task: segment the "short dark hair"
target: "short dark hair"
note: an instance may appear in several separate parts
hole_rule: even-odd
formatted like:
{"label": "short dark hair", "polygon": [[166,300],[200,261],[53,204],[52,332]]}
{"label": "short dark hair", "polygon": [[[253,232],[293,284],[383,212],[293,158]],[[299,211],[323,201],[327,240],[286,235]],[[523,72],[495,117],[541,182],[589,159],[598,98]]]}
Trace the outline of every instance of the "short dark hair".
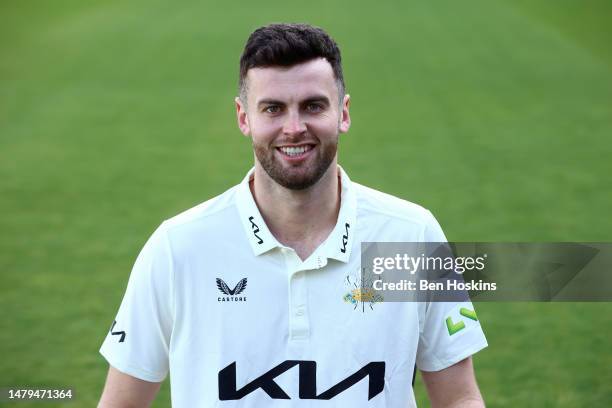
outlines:
{"label": "short dark hair", "polygon": [[323,29],[306,24],[270,24],[257,29],[249,36],[240,60],[239,92],[244,101],[246,90],[246,77],[249,69],[259,67],[283,66],[288,67],[318,58],[324,58],[330,63],[338,86],[339,96],[341,102],[345,92],[345,88],[341,62],[341,53],[337,44]]}

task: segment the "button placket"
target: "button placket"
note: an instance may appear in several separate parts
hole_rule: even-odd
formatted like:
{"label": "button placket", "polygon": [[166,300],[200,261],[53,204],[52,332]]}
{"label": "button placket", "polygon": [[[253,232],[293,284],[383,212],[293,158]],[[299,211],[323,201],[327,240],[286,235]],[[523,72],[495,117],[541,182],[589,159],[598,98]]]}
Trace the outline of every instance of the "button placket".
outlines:
{"label": "button placket", "polygon": [[306,296],[306,274],[304,270],[292,273],[290,280],[291,283],[290,288],[291,293],[290,297],[291,301],[290,310],[290,338],[293,340],[300,340],[308,338],[310,330],[309,329],[309,323],[307,311]]}
{"label": "button placket", "polygon": [[289,339],[293,341],[298,340],[304,340],[308,338],[310,333],[307,306],[306,273],[305,266],[294,251],[286,247],[283,251],[286,261],[288,278],[289,322]]}

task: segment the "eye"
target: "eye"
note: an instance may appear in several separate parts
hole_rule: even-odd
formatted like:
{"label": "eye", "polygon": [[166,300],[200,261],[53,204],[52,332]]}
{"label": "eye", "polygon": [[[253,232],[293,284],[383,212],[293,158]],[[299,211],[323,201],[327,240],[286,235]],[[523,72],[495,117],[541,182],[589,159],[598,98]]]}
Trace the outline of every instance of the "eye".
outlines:
{"label": "eye", "polygon": [[320,112],[324,110],[324,106],[322,104],[318,103],[309,103],[306,107],[307,111],[311,113],[316,113]]}
{"label": "eye", "polygon": [[278,105],[270,105],[264,108],[264,112],[268,113],[273,114],[279,113],[281,111],[281,107]]}

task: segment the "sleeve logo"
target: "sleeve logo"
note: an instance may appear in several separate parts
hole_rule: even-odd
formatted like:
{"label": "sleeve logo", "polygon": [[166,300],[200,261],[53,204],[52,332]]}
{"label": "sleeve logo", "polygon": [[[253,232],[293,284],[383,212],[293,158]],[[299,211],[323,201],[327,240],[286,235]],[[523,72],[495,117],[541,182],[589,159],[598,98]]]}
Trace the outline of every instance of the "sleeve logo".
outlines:
{"label": "sleeve logo", "polygon": [[113,331],[114,328],[117,322],[115,320],[112,325],[110,330],[110,334],[113,336],[120,336],[119,340],[119,344],[120,343],[124,342],[126,336],[126,332],[124,331]]}
{"label": "sleeve logo", "polygon": [[[465,324],[463,320],[460,320],[455,324],[450,316],[445,319],[445,322],[450,336],[451,336],[465,328]],[[475,311],[465,308],[461,308],[460,311],[461,315],[475,321],[478,321],[477,316]]]}

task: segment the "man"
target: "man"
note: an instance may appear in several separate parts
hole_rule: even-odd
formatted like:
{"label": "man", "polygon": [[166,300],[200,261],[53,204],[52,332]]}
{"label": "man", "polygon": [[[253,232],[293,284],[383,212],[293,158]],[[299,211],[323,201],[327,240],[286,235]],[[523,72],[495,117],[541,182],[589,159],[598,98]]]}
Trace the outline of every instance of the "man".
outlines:
{"label": "man", "polygon": [[347,299],[347,284],[359,278],[361,241],[446,241],[433,215],[421,207],[353,183],[337,164],[338,135],[350,130],[349,97],[345,92],[339,47],[323,30],[306,25],[274,24],[255,30],[248,39],[240,64],[240,96],[235,99],[239,129],[252,140],[256,164],[240,184],[217,197],[164,222],[150,238],[136,261],[123,302],[100,351],[111,365],[99,407],[147,407],[170,371],[173,407],[407,407],[415,405],[411,384],[415,364],[420,367],[433,407],[484,407],[475,381],[470,356],[487,345],[478,321],[466,321],[461,332],[450,334],[443,321],[448,317],[458,318],[459,304],[376,303],[360,309],[352,305],[361,300],[353,287]]}

